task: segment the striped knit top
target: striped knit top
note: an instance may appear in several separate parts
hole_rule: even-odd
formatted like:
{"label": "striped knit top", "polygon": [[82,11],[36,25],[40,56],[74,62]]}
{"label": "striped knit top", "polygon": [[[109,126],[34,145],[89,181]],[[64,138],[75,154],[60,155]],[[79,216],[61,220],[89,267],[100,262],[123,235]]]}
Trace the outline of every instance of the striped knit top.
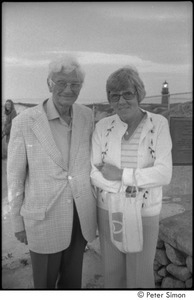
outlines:
{"label": "striped knit top", "polygon": [[129,139],[130,140],[125,140],[124,137],[122,138],[121,147],[121,169],[128,168],[137,168],[137,158],[139,141],[142,130],[144,125],[145,119],[145,117],[144,117],[137,127],[132,135]]}
{"label": "striped knit top", "polygon": [[[123,135],[123,137],[121,143],[121,169],[128,168],[137,168],[137,161],[138,149],[140,137],[146,118],[144,115],[144,117],[139,124],[132,135],[129,139],[130,140],[125,140]],[[103,200],[102,197],[98,197],[97,206],[105,210],[108,210],[108,202]]]}

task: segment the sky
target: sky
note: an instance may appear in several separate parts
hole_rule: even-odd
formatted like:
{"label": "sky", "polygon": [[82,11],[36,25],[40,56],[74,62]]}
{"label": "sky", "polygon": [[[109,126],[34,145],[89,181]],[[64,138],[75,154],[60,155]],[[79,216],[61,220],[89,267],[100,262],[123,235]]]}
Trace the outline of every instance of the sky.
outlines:
{"label": "sky", "polygon": [[50,96],[47,85],[48,65],[52,60],[66,53],[73,53],[78,59],[86,73],[85,81],[77,102],[84,103],[107,102],[105,88],[107,79],[110,74],[119,68],[126,65],[132,65],[136,67],[145,85],[147,96],[161,95],[163,81],[167,81],[169,85],[169,93],[192,92],[192,2],[188,1],[162,2],[142,2],[134,1],[121,2],[2,2],[2,99],[23,99],[37,103],[40,99],[44,100]]}

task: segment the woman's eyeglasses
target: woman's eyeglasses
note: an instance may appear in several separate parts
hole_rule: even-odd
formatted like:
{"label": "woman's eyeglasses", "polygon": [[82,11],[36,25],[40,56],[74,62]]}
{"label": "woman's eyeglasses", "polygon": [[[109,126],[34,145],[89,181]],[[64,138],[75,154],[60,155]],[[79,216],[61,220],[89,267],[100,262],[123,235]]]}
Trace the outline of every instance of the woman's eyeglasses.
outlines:
{"label": "woman's eyeglasses", "polygon": [[109,101],[115,104],[119,102],[121,96],[127,101],[133,100],[136,94],[136,92],[133,93],[129,91],[127,91],[125,92],[115,93],[109,92]]}

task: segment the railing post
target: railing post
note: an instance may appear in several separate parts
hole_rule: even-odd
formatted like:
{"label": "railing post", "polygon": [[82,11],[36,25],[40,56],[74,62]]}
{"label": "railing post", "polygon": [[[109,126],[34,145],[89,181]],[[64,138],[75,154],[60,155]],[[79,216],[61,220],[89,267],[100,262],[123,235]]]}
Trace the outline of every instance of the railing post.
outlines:
{"label": "railing post", "polygon": [[94,103],[92,107],[93,117],[93,131],[95,127],[95,105]]}
{"label": "railing post", "polygon": [[168,113],[169,111],[168,116],[168,121],[170,124],[170,94],[168,94]]}

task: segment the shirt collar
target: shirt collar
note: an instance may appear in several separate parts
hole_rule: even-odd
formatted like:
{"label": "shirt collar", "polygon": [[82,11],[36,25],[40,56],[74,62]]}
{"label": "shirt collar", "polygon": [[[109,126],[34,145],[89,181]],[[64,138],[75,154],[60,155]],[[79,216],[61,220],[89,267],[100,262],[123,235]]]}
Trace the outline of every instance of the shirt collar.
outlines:
{"label": "shirt collar", "polygon": [[47,114],[48,120],[57,119],[55,118],[60,118],[60,116],[54,105],[53,100],[52,102],[52,98],[49,98],[48,102],[47,100]]}
{"label": "shirt collar", "polygon": [[[50,99],[47,102],[47,116],[48,120],[51,120],[59,118],[61,121],[66,122],[62,120],[53,102],[52,98],[48,98]],[[71,120],[73,116],[73,109],[71,109]]]}

